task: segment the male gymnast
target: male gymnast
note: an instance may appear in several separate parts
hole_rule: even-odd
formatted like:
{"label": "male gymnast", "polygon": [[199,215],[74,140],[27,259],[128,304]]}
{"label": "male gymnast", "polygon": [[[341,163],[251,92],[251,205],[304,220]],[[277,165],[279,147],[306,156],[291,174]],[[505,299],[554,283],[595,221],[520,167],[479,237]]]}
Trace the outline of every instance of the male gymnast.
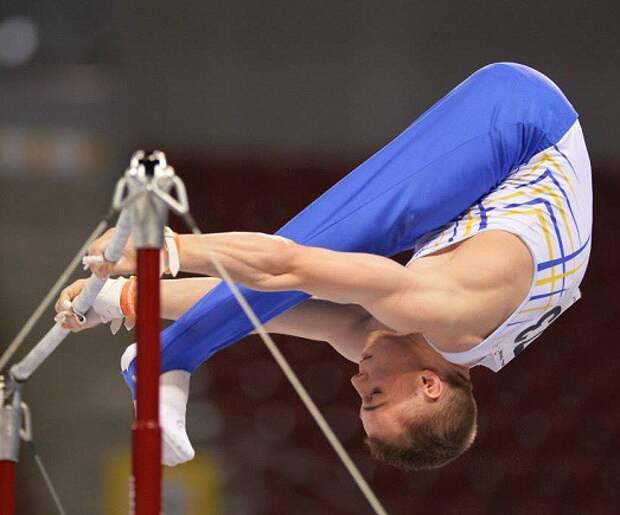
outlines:
{"label": "male gymnast", "polygon": [[[476,435],[476,409],[469,369],[481,365],[497,372],[519,354],[580,296],[579,287],[588,264],[592,218],[591,168],[577,113],[556,85],[539,72],[520,64],[496,63],[478,70],[421,116],[399,136],[339,182],[272,236],[256,233],[170,235],[162,255],[168,268],[212,277],[162,280],[162,317],[177,321],[162,332],[161,422],[164,435],[163,461],[170,466],[191,459],[195,455],[185,432],[185,413],[190,373],[213,353],[250,333],[251,326],[207,256],[204,246],[208,245],[241,288],[268,331],[329,342],[343,357],[359,364],[359,372],[351,380],[361,399],[360,415],[373,456],[403,469],[416,470],[441,467],[468,450]],[[77,331],[99,322],[133,319],[135,280],[122,278],[109,280],[82,327],[70,313],[71,301],[84,286],[81,280],[64,289],[56,307],[66,327]],[[129,246],[117,265],[92,262],[91,269],[98,274],[128,275],[135,271],[135,253]],[[133,388],[135,345],[123,355],[122,366],[127,383]],[[91,246],[90,257],[101,255],[112,234],[108,232]],[[412,260],[403,267],[388,257],[413,248]]]}

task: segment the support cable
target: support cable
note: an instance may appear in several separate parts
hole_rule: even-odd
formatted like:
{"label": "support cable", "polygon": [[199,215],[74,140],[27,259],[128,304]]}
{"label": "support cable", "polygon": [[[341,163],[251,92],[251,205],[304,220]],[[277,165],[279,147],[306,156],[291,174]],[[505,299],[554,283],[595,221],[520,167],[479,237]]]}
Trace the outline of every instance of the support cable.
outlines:
{"label": "support cable", "polygon": [[30,410],[28,406],[25,402],[19,402],[22,417],[23,417],[22,427],[19,428],[19,438],[26,443],[32,454],[38,469],[42,476],[46,486],[54,502],[56,509],[60,515],[67,515],[57,491],[53,483],[45,465],[34,444],[32,424],[32,418]]}
{"label": "support cable", "polygon": [[41,474],[48,490],[57,510],[60,515],[67,515],[67,514],[61,501],[57,491],[53,483],[45,465],[41,457],[37,451],[33,441],[27,441],[27,445],[33,454],[34,459]]}

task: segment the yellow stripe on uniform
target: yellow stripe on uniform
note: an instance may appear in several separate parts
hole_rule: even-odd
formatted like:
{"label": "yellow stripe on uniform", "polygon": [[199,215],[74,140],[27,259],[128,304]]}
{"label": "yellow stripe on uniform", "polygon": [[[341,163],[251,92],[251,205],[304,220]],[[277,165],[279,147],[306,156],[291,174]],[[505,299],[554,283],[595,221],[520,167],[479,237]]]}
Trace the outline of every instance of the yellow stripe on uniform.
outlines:
{"label": "yellow stripe on uniform", "polygon": [[472,213],[473,207],[467,211],[466,215],[467,221],[465,225],[465,230],[464,237],[467,237],[471,231],[474,220],[474,217]]}
{"label": "yellow stripe on uniform", "polygon": [[573,269],[563,273],[559,274],[553,274],[549,277],[537,280],[535,284],[538,286],[546,284],[555,282],[555,281],[560,279],[565,278],[579,271],[583,264],[583,262]]}
{"label": "yellow stripe on uniform", "polygon": [[[546,222],[544,214],[540,208],[532,208],[521,210],[517,208],[505,211],[501,214],[504,216],[515,216],[531,214],[535,215],[538,219],[545,238],[549,260],[553,260],[554,258],[553,245],[551,239],[551,235]],[[551,268],[551,291],[553,291],[555,283],[554,276],[554,267]]]}
{"label": "yellow stripe on uniform", "polygon": [[[553,274],[549,277],[541,279],[536,281],[536,286],[540,286],[546,284],[552,283],[553,284],[558,280],[569,276],[575,273],[580,270],[584,263],[581,263],[575,268],[564,273],[556,275],[557,274]],[[546,305],[537,307],[523,309],[519,311],[519,314],[539,311],[543,311],[549,308],[551,302],[552,296],[548,296],[548,300]],[[553,292],[553,286],[551,290]]]}
{"label": "yellow stripe on uniform", "polygon": [[532,312],[543,311],[547,310],[549,306],[549,301],[545,306],[530,308],[523,309],[519,311],[519,314],[528,313]]}
{"label": "yellow stripe on uniform", "polygon": [[497,203],[508,200],[525,195],[525,193],[521,191],[518,191],[495,198],[488,198],[485,202],[487,207],[497,207]]}
{"label": "yellow stripe on uniform", "polygon": [[526,172],[523,176],[519,178],[522,182],[520,183],[522,184],[529,180],[531,176],[532,176],[537,172],[539,168],[545,164],[548,158],[548,154],[544,153],[542,157],[541,155],[541,160],[530,170]]}
{"label": "yellow stripe on uniform", "polygon": [[565,228],[568,235],[571,247],[571,252],[574,252],[575,248],[572,233],[572,231],[567,218],[566,211],[562,205],[562,199],[557,192],[553,191],[550,186],[536,187],[532,187],[532,191],[536,193],[548,195],[559,203],[555,204],[551,204],[559,210]]}

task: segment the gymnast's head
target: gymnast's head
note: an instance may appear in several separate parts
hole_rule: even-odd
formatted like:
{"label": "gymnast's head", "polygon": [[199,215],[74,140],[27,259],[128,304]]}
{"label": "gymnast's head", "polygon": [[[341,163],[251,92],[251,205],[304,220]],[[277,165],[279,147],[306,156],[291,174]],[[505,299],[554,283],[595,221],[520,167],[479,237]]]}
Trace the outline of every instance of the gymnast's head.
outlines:
{"label": "gymnast's head", "polygon": [[360,417],[367,436],[367,443],[373,456],[379,460],[404,470],[413,471],[433,469],[444,466],[468,450],[475,438],[477,426],[477,408],[468,371],[462,367],[450,363],[428,345],[420,335],[399,335],[385,331],[377,331],[372,333],[364,349],[359,365],[359,372],[350,380],[361,397]]}

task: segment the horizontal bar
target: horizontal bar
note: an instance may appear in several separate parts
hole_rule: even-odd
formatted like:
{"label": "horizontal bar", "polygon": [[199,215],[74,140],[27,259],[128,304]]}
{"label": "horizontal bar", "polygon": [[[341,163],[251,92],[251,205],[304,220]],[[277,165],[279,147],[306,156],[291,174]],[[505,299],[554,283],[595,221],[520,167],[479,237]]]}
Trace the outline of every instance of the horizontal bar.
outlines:
{"label": "horizontal bar", "polygon": [[[51,355],[71,331],[63,329],[60,323],[56,323],[24,358],[11,368],[11,376],[16,380],[21,382],[26,381],[47,358]],[[107,261],[114,262],[119,260],[131,233],[132,227],[131,215],[125,208],[121,213],[117,222],[116,229],[112,240],[104,252],[104,256]],[[73,303],[74,312],[84,315],[91,307],[106,281],[92,274],[83,290]]]}

